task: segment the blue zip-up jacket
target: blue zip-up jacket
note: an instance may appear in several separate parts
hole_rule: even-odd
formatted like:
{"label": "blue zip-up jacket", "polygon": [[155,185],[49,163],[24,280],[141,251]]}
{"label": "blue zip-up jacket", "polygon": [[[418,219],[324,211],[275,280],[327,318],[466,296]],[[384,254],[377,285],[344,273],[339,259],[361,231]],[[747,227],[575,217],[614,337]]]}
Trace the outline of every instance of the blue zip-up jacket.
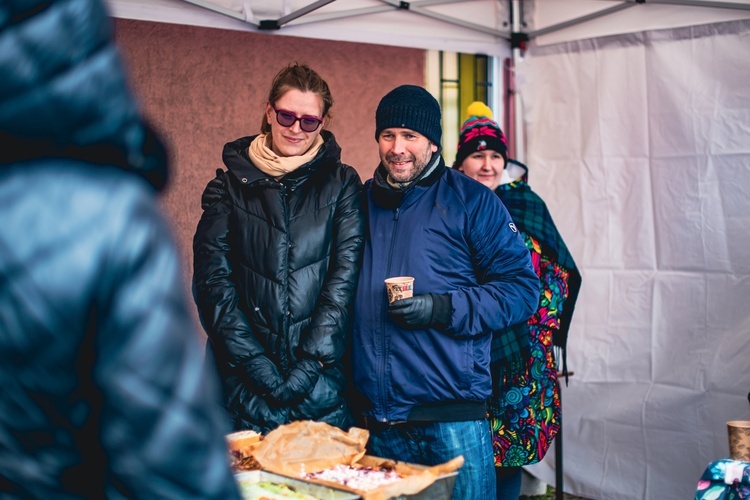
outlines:
{"label": "blue zip-up jacket", "polygon": [[[353,371],[356,388],[370,403],[364,415],[380,422],[462,420],[455,408],[473,404],[482,408],[491,393],[490,344],[493,332],[526,320],[532,315],[538,302],[539,285],[526,248],[502,203],[492,191],[464,174],[446,167],[437,153],[432,160],[439,162],[436,168],[426,167],[424,175],[403,193],[389,188],[385,182],[385,169],[381,164],[373,178],[365,184],[368,230],[355,307],[355,324],[352,349]],[[405,275],[415,277],[414,294],[447,294],[453,307],[447,329],[404,329],[396,325],[387,314],[387,297],[384,284],[385,278]],[[476,418],[476,412],[467,412],[465,420]]]}

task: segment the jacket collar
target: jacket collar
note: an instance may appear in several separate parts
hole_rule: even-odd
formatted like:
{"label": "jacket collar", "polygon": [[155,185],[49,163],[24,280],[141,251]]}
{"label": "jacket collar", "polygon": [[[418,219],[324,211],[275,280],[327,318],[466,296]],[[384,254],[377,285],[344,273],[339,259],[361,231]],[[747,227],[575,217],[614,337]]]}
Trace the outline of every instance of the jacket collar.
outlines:
{"label": "jacket collar", "polygon": [[315,172],[319,170],[330,161],[339,162],[341,150],[333,135],[330,131],[324,130],[320,133],[324,142],[319,152],[313,160],[285,176],[279,181],[263,172],[254,165],[250,159],[247,152],[250,144],[258,135],[247,136],[225,144],[222,155],[223,161],[229,171],[244,184],[249,185],[264,182],[281,183],[285,185],[295,186],[300,184]]}
{"label": "jacket collar", "polygon": [[445,171],[446,167],[443,159],[441,155],[441,150],[438,150],[432,157],[429,163],[417,179],[413,182],[404,190],[399,189],[392,186],[387,182],[387,171],[385,167],[382,163],[376,168],[373,178],[372,185],[372,198],[375,203],[385,209],[394,209],[400,207],[404,199],[418,186],[428,187],[434,184],[442,175]]}

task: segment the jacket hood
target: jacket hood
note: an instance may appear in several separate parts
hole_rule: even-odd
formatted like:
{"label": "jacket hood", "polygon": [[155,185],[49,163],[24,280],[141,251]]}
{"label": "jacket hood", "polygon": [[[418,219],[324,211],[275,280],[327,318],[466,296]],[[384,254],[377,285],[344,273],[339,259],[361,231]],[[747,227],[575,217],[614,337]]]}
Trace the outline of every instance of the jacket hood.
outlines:
{"label": "jacket hood", "polygon": [[512,159],[508,159],[501,176],[500,186],[502,185],[517,181],[528,182],[528,167],[522,163]]}
{"label": "jacket hood", "polygon": [[165,147],[155,133],[142,119],[137,105],[130,91],[121,61],[112,39],[110,20],[102,3],[97,0],[62,0],[52,3],[42,0],[8,0],[0,5],[0,46],[18,48],[0,59],[0,152],[0,165],[43,158],[73,158],[93,163],[114,165],[143,176],[157,189],[161,189],[167,181],[167,155]]}
{"label": "jacket hood", "polygon": [[[243,137],[225,144],[222,156],[224,164],[231,173],[245,184],[251,184],[271,177],[256,167],[249,158],[248,151],[250,144],[259,135]],[[321,134],[324,142],[316,157],[310,162],[284,176],[285,183],[293,183],[300,182],[329,162],[340,162],[341,148],[337,143],[333,134],[329,131],[323,130]]]}

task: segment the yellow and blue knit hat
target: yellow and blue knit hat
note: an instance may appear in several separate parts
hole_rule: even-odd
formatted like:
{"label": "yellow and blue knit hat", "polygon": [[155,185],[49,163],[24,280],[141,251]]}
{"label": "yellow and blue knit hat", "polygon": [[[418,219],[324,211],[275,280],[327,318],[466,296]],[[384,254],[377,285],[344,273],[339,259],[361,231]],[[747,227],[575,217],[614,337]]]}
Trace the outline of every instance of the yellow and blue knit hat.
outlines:
{"label": "yellow and blue knit hat", "polygon": [[487,105],[476,100],[467,107],[466,118],[461,128],[456,157],[453,167],[458,168],[467,157],[477,151],[492,150],[499,152],[507,162],[507,141],[499,125],[492,118],[492,111]]}

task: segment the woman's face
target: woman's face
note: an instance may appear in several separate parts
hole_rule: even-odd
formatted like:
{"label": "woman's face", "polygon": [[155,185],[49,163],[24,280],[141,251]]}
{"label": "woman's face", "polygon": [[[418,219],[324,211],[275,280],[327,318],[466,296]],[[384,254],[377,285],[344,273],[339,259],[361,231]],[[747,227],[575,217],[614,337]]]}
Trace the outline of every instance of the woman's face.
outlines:
{"label": "woman's face", "polygon": [[492,150],[475,151],[464,160],[458,169],[470,177],[480,182],[494,191],[500,184],[501,176],[505,166],[505,161],[503,157],[499,152]]}
{"label": "woman's face", "polygon": [[[266,104],[266,116],[271,128],[272,142],[272,150],[278,155],[282,157],[298,156],[307,152],[321,132],[322,124],[313,132],[306,132],[300,128],[300,121],[296,120],[292,125],[286,127],[281,125],[277,120],[277,114],[270,102]],[[314,117],[323,120],[323,101],[319,95],[311,92],[305,92],[295,89],[290,89],[277,100],[275,104],[276,110],[289,112],[298,117]]]}

